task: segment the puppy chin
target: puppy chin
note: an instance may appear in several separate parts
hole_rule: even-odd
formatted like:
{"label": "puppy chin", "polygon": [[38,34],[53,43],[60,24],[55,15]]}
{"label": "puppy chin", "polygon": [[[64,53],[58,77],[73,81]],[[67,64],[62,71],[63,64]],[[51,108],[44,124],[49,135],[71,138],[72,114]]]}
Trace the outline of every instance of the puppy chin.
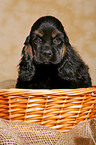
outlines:
{"label": "puppy chin", "polygon": [[51,64],[56,65],[60,64],[60,63],[62,59],[59,59],[55,61],[51,61]]}
{"label": "puppy chin", "polygon": [[52,60],[46,59],[46,58],[42,60],[36,57],[34,57],[33,61],[34,59],[34,64],[39,65],[58,65],[61,61],[61,59]]}
{"label": "puppy chin", "polygon": [[46,61],[42,62],[42,64],[47,65],[57,65],[62,61]]}
{"label": "puppy chin", "polygon": [[46,61],[47,62],[43,62],[43,64],[48,65],[52,64],[51,63]]}
{"label": "puppy chin", "polygon": [[46,61],[42,61],[34,60],[34,63],[37,65],[50,65],[51,63],[52,62]]}

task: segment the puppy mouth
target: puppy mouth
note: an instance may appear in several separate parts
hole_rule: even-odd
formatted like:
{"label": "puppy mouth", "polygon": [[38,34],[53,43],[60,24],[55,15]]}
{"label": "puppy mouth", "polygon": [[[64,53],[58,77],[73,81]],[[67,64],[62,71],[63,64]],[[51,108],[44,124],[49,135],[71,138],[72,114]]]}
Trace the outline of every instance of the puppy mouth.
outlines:
{"label": "puppy mouth", "polygon": [[36,64],[41,64],[48,65],[53,64],[49,61],[40,61],[42,62],[38,61],[39,62],[35,61]]}
{"label": "puppy mouth", "polygon": [[57,65],[61,62],[60,61],[56,62],[58,61],[54,62],[48,61],[34,61],[35,64],[40,65]]}
{"label": "puppy mouth", "polygon": [[37,59],[35,56],[33,60],[34,64],[40,65],[41,64],[48,64],[51,63],[47,60],[48,61]]}
{"label": "puppy mouth", "polygon": [[41,63],[48,65],[46,64],[51,64],[51,60],[47,58],[44,58],[43,62]]}
{"label": "puppy mouth", "polygon": [[39,59],[39,58],[34,56],[34,60],[33,58],[35,64],[40,65],[44,64],[45,65],[52,65],[50,64],[55,65],[56,65],[60,63],[61,59],[56,60],[58,59],[54,60],[45,58]]}
{"label": "puppy mouth", "polygon": [[44,62],[42,63],[46,65],[52,64],[48,61]]}

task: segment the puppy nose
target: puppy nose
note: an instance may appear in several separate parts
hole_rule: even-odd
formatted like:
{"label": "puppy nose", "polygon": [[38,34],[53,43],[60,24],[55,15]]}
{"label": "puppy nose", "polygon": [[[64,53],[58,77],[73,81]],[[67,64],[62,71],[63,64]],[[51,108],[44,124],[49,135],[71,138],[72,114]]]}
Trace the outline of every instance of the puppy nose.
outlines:
{"label": "puppy nose", "polygon": [[50,58],[52,55],[52,51],[50,50],[43,50],[43,55],[48,58]]}

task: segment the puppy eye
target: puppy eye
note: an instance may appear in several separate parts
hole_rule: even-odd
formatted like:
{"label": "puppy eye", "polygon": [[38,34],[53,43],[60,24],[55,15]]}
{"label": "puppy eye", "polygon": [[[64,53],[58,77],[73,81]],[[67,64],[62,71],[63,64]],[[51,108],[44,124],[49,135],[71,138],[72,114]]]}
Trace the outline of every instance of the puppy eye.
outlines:
{"label": "puppy eye", "polygon": [[42,40],[38,37],[34,39],[34,43],[37,44],[42,42]]}
{"label": "puppy eye", "polygon": [[61,39],[59,38],[54,38],[53,41],[54,44],[58,44],[57,45],[61,43]]}

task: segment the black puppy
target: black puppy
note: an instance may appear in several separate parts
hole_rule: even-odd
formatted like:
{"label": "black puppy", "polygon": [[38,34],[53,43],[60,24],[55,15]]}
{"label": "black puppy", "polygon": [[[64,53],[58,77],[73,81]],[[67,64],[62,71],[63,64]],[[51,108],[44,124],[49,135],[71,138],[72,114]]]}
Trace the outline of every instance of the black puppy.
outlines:
{"label": "black puppy", "polygon": [[74,88],[91,87],[91,80],[90,76],[88,72],[88,68],[85,64],[81,59],[79,55],[75,52],[71,45],[64,29],[61,23],[57,18],[50,16],[46,16],[38,19],[33,25],[30,34],[27,38],[25,42],[25,46],[23,48],[21,61],[19,65],[19,72],[16,87],[18,88],[47,89],[51,89],[70,88]]}

